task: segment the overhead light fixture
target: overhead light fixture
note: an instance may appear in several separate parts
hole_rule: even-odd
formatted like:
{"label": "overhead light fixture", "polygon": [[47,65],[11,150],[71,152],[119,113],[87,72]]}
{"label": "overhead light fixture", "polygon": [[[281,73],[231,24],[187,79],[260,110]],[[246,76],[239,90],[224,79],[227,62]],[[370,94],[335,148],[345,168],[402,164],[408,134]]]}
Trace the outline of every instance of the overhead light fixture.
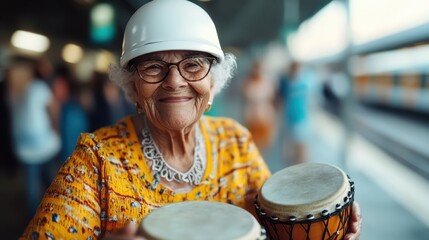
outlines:
{"label": "overhead light fixture", "polygon": [[301,24],[296,32],[292,34],[288,37],[287,41],[291,55],[300,61],[314,61],[339,56],[343,53],[347,46],[347,20],[346,9],[344,3],[340,1],[332,1],[312,17]]}
{"label": "overhead light fixture", "polygon": [[114,17],[114,12],[113,7],[109,4],[105,3],[101,3],[94,6],[91,12],[91,20],[94,25],[101,26],[109,24],[113,21]]}
{"label": "overhead light fixture", "polygon": [[95,63],[95,68],[97,71],[107,73],[110,65],[111,64],[115,62],[115,58],[113,54],[109,51],[105,50],[101,50],[96,56]]}
{"label": "overhead light fixture", "polygon": [[97,43],[106,43],[112,41],[115,35],[115,26],[114,22],[115,14],[114,9],[112,5],[107,3],[101,3],[94,6],[91,11],[91,29],[90,34],[92,40]]}
{"label": "overhead light fixture", "polygon": [[81,47],[75,44],[69,43],[70,44],[66,44],[62,50],[62,57],[64,61],[70,63],[74,64],[78,62],[82,59],[83,55],[83,51]]}
{"label": "overhead light fixture", "polygon": [[357,45],[363,44],[395,34],[425,24],[429,24],[429,2],[426,0],[414,0],[407,4],[402,0],[379,0],[375,1],[371,0],[350,0],[350,12],[352,36],[354,44]]}
{"label": "overhead light fixture", "polygon": [[21,30],[17,30],[19,31],[14,32],[11,38],[11,44],[15,47],[39,53],[45,52],[49,47],[50,45],[50,41],[47,37],[43,35]]}

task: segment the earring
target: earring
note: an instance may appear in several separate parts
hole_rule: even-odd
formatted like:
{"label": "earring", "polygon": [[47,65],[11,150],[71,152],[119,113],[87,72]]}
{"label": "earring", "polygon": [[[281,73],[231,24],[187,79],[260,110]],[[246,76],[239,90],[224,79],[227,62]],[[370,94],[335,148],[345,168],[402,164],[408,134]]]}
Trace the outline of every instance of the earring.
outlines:
{"label": "earring", "polygon": [[142,114],[143,113],[143,109],[142,108],[137,101],[136,103],[135,101],[135,106],[137,114]]}
{"label": "earring", "polygon": [[212,106],[212,102],[208,101],[210,102],[207,102],[207,108],[206,106],[205,112],[209,112],[210,111]]}

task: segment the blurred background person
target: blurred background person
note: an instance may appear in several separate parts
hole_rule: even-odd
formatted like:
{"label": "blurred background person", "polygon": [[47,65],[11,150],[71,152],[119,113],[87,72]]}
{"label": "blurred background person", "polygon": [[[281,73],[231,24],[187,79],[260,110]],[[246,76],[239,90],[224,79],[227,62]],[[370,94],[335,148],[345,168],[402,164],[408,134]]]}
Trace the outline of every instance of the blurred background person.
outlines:
{"label": "blurred background person", "polygon": [[44,81],[52,88],[53,82],[56,76],[55,75],[55,67],[52,61],[49,57],[45,55],[42,55],[37,57],[36,66],[36,77]]}
{"label": "blurred background person", "polygon": [[287,65],[287,72],[281,76],[278,95],[280,99],[283,122],[282,132],[281,137],[283,141],[283,159],[287,160],[290,164],[302,163],[309,160],[309,153],[307,145],[310,130],[309,109],[309,95],[310,91],[309,80],[301,70],[299,63],[294,61]]}
{"label": "blurred background person", "polygon": [[97,129],[101,127],[115,123],[123,117],[134,112],[134,107],[127,102],[120,88],[111,81],[106,73],[94,71],[91,81],[93,92],[93,103],[90,112],[90,129],[93,130]]}
{"label": "blurred background person", "polygon": [[272,80],[265,75],[263,63],[260,61],[255,61],[252,66],[249,74],[244,83],[243,87],[244,105],[245,103],[244,112],[244,118],[245,124],[251,133],[254,140],[261,152],[263,152],[271,146],[273,140],[276,127],[275,96],[275,86]]}
{"label": "blurred background person", "polygon": [[35,212],[43,193],[50,183],[56,170],[53,165],[55,158],[59,152],[61,145],[60,139],[58,133],[58,106],[49,87],[44,80],[35,78],[36,73],[35,60],[22,56],[13,56],[9,63],[6,74],[6,78],[8,89],[8,101],[11,111],[11,116],[13,147],[16,155],[19,161],[25,169],[26,183],[26,192],[28,212],[28,216],[32,216]]}
{"label": "blurred background person", "polygon": [[85,104],[83,101],[83,86],[76,80],[75,80],[70,71],[65,65],[61,65],[57,67],[52,84],[53,92],[60,105],[60,120],[59,127],[62,145],[59,157],[61,163],[63,163],[72,153],[75,147],[79,134],[83,132],[88,132],[90,129],[90,125],[88,113],[88,108],[85,108]]}

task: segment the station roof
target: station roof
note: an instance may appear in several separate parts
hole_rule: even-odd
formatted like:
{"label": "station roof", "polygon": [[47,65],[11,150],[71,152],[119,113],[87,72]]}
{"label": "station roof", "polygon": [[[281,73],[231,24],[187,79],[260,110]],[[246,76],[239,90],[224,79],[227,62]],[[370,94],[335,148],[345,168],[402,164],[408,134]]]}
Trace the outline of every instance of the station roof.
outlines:
{"label": "station roof", "polygon": [[[218,29],[222,46],[243,49],[250,47],[256,44],[263,44],[281,38],[287,28],[292,28],[304,20],[310,17],[331,0],[212,0],[208,2],[192,1],[203,7],[212,17]],[[18,29],[34,31],[55,39],[60,38],[78,42],[85,46],[91,45],[89,34],[90,9],[100,1],[92,0],[63,0],[59,1],[43,0],[33,1],[29,0],[19,1],[9,1],[0,10],[0,31],[4,37]],[[116,32],[115,39],[104,47],[114,51],[119,50],[122,40],[122,33],[129,18],[134,11],[150,0],[109,0],[103,2],[112,4],[115,10],[115,20]],[[293,5],[298,11],[291,9]]]}

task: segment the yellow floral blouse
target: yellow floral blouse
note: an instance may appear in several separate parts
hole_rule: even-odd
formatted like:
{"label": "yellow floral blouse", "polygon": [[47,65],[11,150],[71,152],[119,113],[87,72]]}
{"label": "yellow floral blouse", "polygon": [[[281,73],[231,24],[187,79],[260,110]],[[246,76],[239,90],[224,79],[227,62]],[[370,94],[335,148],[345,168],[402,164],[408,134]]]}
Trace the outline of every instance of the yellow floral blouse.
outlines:
{"label": "yellow floral blouse", "polygon": [[270,174],[248,131],[235,121],[227,118],[219,118],[203,116],[199,123],[206,144],[207,160],[206,168],[202,183],[187,193],[176,193],[156,181],[147,165],[136,133],[131,118],[127,117],[112,126],[100,129],[92,133],[81,134],[74,152],[59,171],[56,177],[44,196],[36,214],[29,224],[21,239],[99,239],[107,232],[114,232],[130,222],[140,223],[142,219],[152,210],[169,203],[191,200],[202,200],[224,202],[247,208],[245,198],[253,197]]}

